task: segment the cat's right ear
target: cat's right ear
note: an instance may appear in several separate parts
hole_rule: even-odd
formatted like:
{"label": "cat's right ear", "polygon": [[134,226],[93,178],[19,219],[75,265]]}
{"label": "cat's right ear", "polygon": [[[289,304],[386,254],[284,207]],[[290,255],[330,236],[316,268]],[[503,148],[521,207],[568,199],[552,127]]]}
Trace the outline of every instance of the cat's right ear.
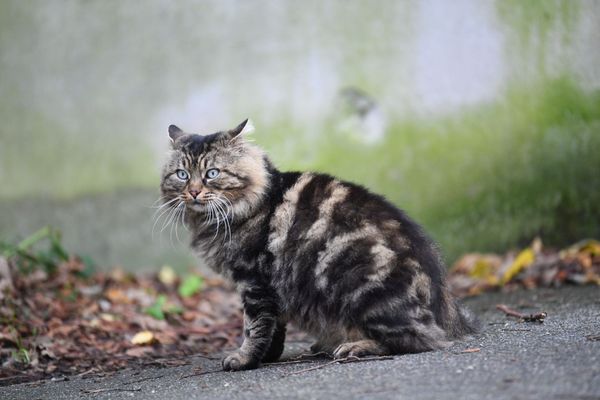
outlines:
{"label": "cat's right ear", "polygon": [[174,125],[170,125],[168,129],[169,135],[170,138],[172,143],[175,143],[176,140],[185,134],[180,128]]}

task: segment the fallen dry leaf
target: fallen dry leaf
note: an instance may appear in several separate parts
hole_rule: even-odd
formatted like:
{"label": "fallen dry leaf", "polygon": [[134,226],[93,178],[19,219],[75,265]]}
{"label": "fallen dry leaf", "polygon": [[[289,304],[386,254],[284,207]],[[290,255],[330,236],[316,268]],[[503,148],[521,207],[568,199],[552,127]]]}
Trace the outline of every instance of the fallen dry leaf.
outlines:
{"label": "fallen dry leaf", "polygon": [[158,273],[158,278],[160,282],[167,286],[171,286],[174,285],[177,279],[177,275],[172,267],[165,265],[160,270],[159,275]]}
{"label": "fallen dry leaf", "polygon": [[449,272],[448,279],[449,287],[456,296],[461,297],[477,295],[487,291],[498,290],[509,291],[517,288],[556,287],[566,284],[600,284],[600,242],[593,240],[584,240],[560,252],[553,249],[544,248],[540,239],[536,238],[529,247],[519,252],[509,252],[503,255],[473,253],[462,256],[452,267]]}
{"label": "fallen dry leaf", "polygon": [[132,337],[131,342],[132,344],[137,345],[147,345],[151,344],[156,340],[153,333],[150,331],[142,331],[137,333]]}
{"label": "fallen dry leaf", "polygon": [[[239,297],[220,280],[208,279],[200,293],[183,301],[177,292],[177,285],[167,286],[157,275],[132,275],[119,271],[111,273],[97,273],[84,278],[79,272],[82,268],[75,259],[61,264],[53,274],[22,274],[11,268],[13,288],[4,292],[5,297],[0,300],[0,320],[11,322],[0,326],[0,386],[46,377],[61,376],[98,371],[109,372],[134,364],[159,362],[164,365],[181,361],[182,357],[195,354],[209,354],[240,346],[242,339],[242,315]],[[158,320],[145,313],[145,309],[155,301],[159,295],[165,296],[166,319]]]}
{"label": "fallen dry leaf", "polygon": [[127,295],[120,289],[116,288],[109,288],[104,294],[108,300],[109,300],[113,303],[124,303],[126,304],[131,302],[131,301]]}
{"label": "fallen dry leaf", "polygon": [[[84,264],[75,257],[71,257],[50,273],[38,269],[29,274],[21,274],[7,258],[12,285],[0,300],[0,321],[9,321],[0,325],[0,386],[36,379],[77,374],[87,374],[92,371],[105,373],[141,363],[167,365],[181,361],[184,356],[195,354],[214,354],[240,345],[242,340],[242,317],[240,300],[229,285],[216,278],[205,279],[200,293],[182,298],[177,291],[177,284],[169,285],[170,279],[153,274],[129,274],[121,270],[83,276]],[[518,252],[509,252],[502,255],[473,253],[460,258],[449,272],[449,284],[454,293],[462,297],[492,290],[512,290],[518,287],[557,286],[565,284],[600,283],[600,242],[585,240],[561,252],[541,247],[541,241],[530,246],[535,255],[534,260],[515,274],[501,287],[500,282],[505,273],[516,261]],[[165,320],[158,320],[143,312],[161,295],[165,296]],[[142,331],[150,331],[154,339],[148,342],[148,335],[137,338],[134,345],[131,340]],[[288,332],[288,337],[300,340],[305,336],[292,328]],[[587,340],[598,340],[595,334]],[[467,348],[466,353],[479,351]]]}
{"label": "fallen dry leaf", "polygon": [[515,260],[506,271],[503,275],[501,279],[502,286],[508,282],[525,268],[529,266],[534,262],[535,258],[535,254],[533,249],[527,248],[519,253]]}

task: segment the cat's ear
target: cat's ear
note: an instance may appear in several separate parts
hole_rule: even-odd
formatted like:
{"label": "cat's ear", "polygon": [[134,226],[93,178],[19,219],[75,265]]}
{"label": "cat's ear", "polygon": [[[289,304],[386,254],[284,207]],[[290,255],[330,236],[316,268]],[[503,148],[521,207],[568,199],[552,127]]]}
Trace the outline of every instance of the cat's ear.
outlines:
{"label": "cat's ear", "polygon": [[236,127],[232,129],[227,132],[230,138],[233,139],[237,137],[240,137],[246,134],[248,134],[254,131],[254,127],[252,123],[249,119],[246,119]]}
{"label": "cat's ear", "polygon": [[173,144],[177,139],[185,134],[180,128],[174,125],[170,125],[168,129],[170,139]]}

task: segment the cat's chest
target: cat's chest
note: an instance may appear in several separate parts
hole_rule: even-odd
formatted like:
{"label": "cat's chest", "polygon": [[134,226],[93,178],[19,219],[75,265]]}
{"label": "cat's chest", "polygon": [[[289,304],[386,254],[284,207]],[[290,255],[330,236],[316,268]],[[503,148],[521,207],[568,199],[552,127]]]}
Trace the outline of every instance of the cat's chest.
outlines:
{"label": "cat's chest", "polygon": [[233,270],[240,269],[249,269],[258,268],[261,261],[265,261],[266,241],[266,234],[262,220],[256,220],[248,223],[232,225],[231,230],[222,232],[213,236],[209,235],[204,235],[202,240],[197,241],[196,251],[198,256],[214,271],[226,276],[231,276]]}

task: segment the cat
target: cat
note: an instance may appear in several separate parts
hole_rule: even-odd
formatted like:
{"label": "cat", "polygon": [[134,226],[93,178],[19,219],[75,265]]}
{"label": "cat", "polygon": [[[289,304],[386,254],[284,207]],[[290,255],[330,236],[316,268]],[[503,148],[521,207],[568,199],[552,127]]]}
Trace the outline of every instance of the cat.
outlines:
{"label": "cat", "polygon": [[381,196],[372,193],[361,186],[325,174],[309,172],[279,172],[262,150],[245,138],[250,125],[247,119],[234,129],[205,135],[186,133],[174,125],[168,127],[172,150],[162,172],[161,191],[165,204],[180,213],[191,232],[191,247],[212,269],[234,282],[242,300],[244,315],[244,340],[239,350],[228,355],[221,362],[225,370],[255,369],[262,362],[275,362],[283,352],[287,323],[292,322],[318,339],[310,349],[314,352],[325,352],[337,358],[422,352],[447,347],[452,339],[478,332],[478,319],[455,302],[444,283],[445,268],[437,248],[417,223]]}

